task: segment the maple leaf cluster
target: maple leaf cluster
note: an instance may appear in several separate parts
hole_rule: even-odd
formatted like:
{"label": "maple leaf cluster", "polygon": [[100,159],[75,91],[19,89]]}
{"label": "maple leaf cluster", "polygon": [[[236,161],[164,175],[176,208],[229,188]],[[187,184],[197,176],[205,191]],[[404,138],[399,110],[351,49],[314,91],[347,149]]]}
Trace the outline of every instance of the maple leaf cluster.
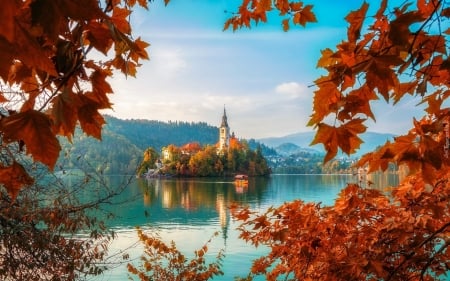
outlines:
{"label": "maple leaf cluster", "polygon": [[[224,252],[220,250],[213,262],[207,262],[206,257],[208,253],[208,246],[212,239],[210,239],[199,249],[194,251],[194,257],[188,258],[179,251],[173,241],[169,244],[164,243],[160,238],[153,235],[146,234],[142,229],[138,228],[138,236],[145,248],[145,254],[141,258],[141,265],[138,267],[130,263],[126,266],[129,274],[137,276],[141,281],[156,280],[196,280],[203,281],[210,280],[215,276],[224,275],[220,268],[224,257]],[[218,236],[218,231],[213,236]]]}
{"label": "maple leaf cluster", "polygon": [[226,21],[224,25],[224,31],[231,27],[233,31],[243,27],[250,28],[252,23],[267,22],[268,16],[270,12],[275,10],[279,12],[279,16],[283,17],[282,26],[284,31],[288,31],[290,28],[290,21],[295,25],[300,25],[305,27],[307,23],[312,23],[317,22],[315,15],[312,11],[313,5],[305,5],[302,1],[296,2],[285,0],[243,0],[237,12],[232,14],[234,15]]}
{"label": "maple leaf cluster", "polygon": [[422,180],[412,177],[396,189],[392,196],[384,194],[378,190],[361,188],[357,185],[351,184],[341,191],[333,206],[324,207],[319,203],[308,203],[298,200],[286,203],[277,208],[271,207],[262,215],[247,208],[233,207],[233,216],[242,222],[240,226],[240,238],[256,246],[264,245],[270,249],[268,254],[253,261],[250,276],[264,275],[267,280],[420,280],[439,280],[447,274],[450,267],[449,261],[450,209],[449,203],[450,189],[448,180],[442,181],[433,186],[428,185]]}
{"label": "maple leaf cluster", "polygon": [[[360,166],[368,165],[370,171],[385,170],[389,162],[408,165],[412,172],[419,171],[428,182],[433,182],[437,170],[448,168],[449,158],[444,152],[448,147],[448,130],[450,111],[443,106],[449,95],[450,67],[447,44],[450,33],[450,28],[443,29],[450,16],[450,7],[446,6],[444,1],[426,1],[418,0],[415,7],[409,3],[391,10],[387,7],[388,0],[380,2],[379,9],[372,18],[367,15],[369,4],[364,2],[358,10],[350,12],[346,19],[349,24],[346,40],[337,45],[337,51],[329,49],[323,50],[317,66],[325,69],[328,74],[314,81],[318,88],[314,93],[313,112],[308,124],[318,129],[312,144],[322,143],[327,151],[325,162],[331,160],[337,153],[339,149],[348,154],[354,153],[363,141],[358,136],[366,130],[365,121],[369,118],[375,120],[370,102],[381,98],[395,104],[407,95],[419,98],[421,104],[427,105],[424,118],[418,121],[414,120],[413,128],[406,135],[397,137],[392,143],[389,142],[379,150],[365,157],[359,162]],[[374,19],[370,25],[364,22],[369,18]]]}
{"label": "maple leaf cluster", "polygon": [[[61,135],[71,139],[78,123],[86,134],[101,139],[101,127],[105,122],[98,110],[112,107],[108,97],[113,91],[107,80],[117,70],[129,76],[135,76],[140,60],[149,58],[145,48],[149,45],[138,38],[133,40],[129,20],[131,10],[136,4],[148,9],[146,0],[108,0],[103,3],[96,0],[37,0],[17,1],[4,2],[0,11],[0,133],[1,175],[14,174],[13,180],[9,177],[0,176],[0,184],[4,185],[11,196],[15,197],[22,186],[30,184],[31,180],[25,169],[19,168],[15,154],[25,152],[38,161],[53,169],[61,149],[56,135]],[[95,61],[90,54],[92,50],[105,55],[106,61]]]}

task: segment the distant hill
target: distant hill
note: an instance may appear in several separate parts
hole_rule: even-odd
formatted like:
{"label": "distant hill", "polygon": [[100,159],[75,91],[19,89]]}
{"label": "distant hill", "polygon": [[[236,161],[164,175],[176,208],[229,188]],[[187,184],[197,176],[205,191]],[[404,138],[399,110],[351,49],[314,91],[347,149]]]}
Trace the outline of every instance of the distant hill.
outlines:
{"label": "distant hill", "polygon": [[[310,149],[315,150],[319,152],[324,152],[323,145],[318,145],[310,146],[310,144],[314,138],[315,132],[302,132],[280,137],[264,138],[256,140],[270,147],[274,148],[278,151],[277,147],[287,144],[292,144],[296,145],[301,148],[306,149]],[[396,135],[390,134],[371,132],[367,132],[361,135],[361,137],[364,142],[359,149],[355,155],[356,156],[364,154],[373,150],[377,147],[383,144],[388,140],[392,140],[392,138]]]}
{"label": "distant hill", "polygon": [[277,154],[281,155],[282,156],[288,156],[293,154],[297,154],[302,152],[314,154],[322,153],[318,150],[316,150],[311,148],[305,147],[301,147],[295,144],[291,143],[282,143],[282,144],[274,148]]}

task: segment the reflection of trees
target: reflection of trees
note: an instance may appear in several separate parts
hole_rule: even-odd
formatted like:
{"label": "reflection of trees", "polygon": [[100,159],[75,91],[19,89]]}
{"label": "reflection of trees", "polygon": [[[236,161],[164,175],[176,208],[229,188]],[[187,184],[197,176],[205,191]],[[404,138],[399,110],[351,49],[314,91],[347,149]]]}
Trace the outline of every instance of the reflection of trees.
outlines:
{"label": "reflection of trees", "polygon": [[256,201],[260,200],[262,193],[268,185],[268,178],[252,178],[245,190],[245,197],[241,196],[244,195],[236,189],[232,180],[224,181],[189,179],[178,179],[174,180],[170,179],[137,179],[137,184],[142,194],[144,205],[149,206],[157,204],[166,209],[176,209],[180,208],[191,211],[202,209],[216,209],[217,201],[218,196],[227,204],[236,201],[244,203],[248,200]]}
{"label": "reflection of trees", "polygon": [[139,179],[136,181],[142,194],[143,198],[144,205],[148,206],[152,204],[157,198],[157,195],[159,191],[160,187],[161,184],[159,180],[155,179]]}

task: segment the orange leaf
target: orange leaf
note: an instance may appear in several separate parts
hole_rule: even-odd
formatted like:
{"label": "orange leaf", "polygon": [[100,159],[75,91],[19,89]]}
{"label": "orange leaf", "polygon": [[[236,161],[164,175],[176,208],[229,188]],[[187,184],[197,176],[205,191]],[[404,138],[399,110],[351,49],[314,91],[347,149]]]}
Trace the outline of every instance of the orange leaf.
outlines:
{"label": "orange leaf", "polygon": [[28,5],[31,11],[31,20],[33,25],[42,28],[44,33],[53,41],[56,41],[58,37],[60,29],[63,30],[63,17],[58,6],[59,1],[49,0],[36,0],[31,2],[32,3]]}
{"label": "orange leaf", "polygon": [[0,53],[0,78],[4,81],[8,81],[9,72],[13,61],[14,55],[14,51],[13,47],[7,40],[0,36],[0,50],[2,50]]}
{"label": "orange leaf", "polygon": [[303,26],[303,27],[309,22],[317,22],[317,20],[314,13],[311,11],[313,7],[312,5],[306,5],[302,10],[296,13],[295,12],[294,18],[293,20],[295,24],[299,24]]}
{"label": "orange leaf", "polygon": [[365,132],[366,128],[362,123],[366,120],[358,118],[359,119],[354,119],[343,125],[337,128],[337,135],[338,145],[343,151],[349,155],[355,153],[358,148],[363,141],[357,135]]}
{"label": "orange leaf", "polygon": [[323,144],[325,149],[328,152],[325,156],[324,161],[325,163],[334,158],[334,157],[337,153],[338,149],[338,139],[336,127],[327,125],[328,124],[323,123],[319,123],[318,126],[318,130],[313,141],[312,141],[310,145],[313,145],[321,143]]}
{"label": "orange leaf", "polygon": [[53,124],[54,132],[61,135],[65,136],[71,141],[77,122],[77,117],[78,115],[77,108],[79,105],[79,101],[78,96],[74,94],[66,88],[65,88],[63,92],[59,95],[55,97],[52,101],[53,106],[51,110],[51,116],[53,120]]}
{"label": "orange leaf", "polygon": [[330,49],[328,48],[326,49],[321,51],[322,57],[318,60],[317,67],[321,67],[326,68],[332,65],[335,65],[338,61],[339,63],[339,59],[334,56],[334,52]]}
{"label": "orange leaf", "polygon": [[3,184],[12,200],[15,200],[21,188],[25,186],[33,184],[34,180],[30,176],[25,170],[21,164],[14,162],[11,166],[5,167],[0,166],[0,184]]}
{"label": "orange leaf", "polygon": [[391,22],[389,35],[389,39],[395,44],[403,48],[409,45],[409,38],[411,34],[409,27],[413,23],[421,21],[422,19],[421,15],[417,12],[407,12],[409,13],[399,15],[398,18]]}
{"label": "orange leaf", "polygon": [[46,50],[44,50],[38,42],[38,40],[31,35],[28,30],[20,26],[16,27],[16,37],[15,46],[18,58],[26,65],[30,68],[36,68],[39,70],[46,72],[51,75],[57,76],[57,73],[55,67]]}
{"label": "orange leaf", "polygon": [[94,101],[85,96],[81,96],[82,101],[82,105],[78,111],[78,116],[82,130],[88,135],[92,136],[98,139],[101,139],[101,129],[103,124],[105,124],[105,121],[98,111],[98,104]]}
{"label": "orange leaf", "polygon": [[345,98],[345,102],[344,109],[339,112],[338,118],[341,120],[350,119],[358,114],[363,114],[371,118],[375,121],[375,117],[371,109],[370,101],[378,99],[378,98],[374,91],[369,90],[367,86],[362,87],[357,89],[350,92]]}
{"label": "orange leaf", "polygon": [[149,59],[149,57],[147,51],[144,49],[151,45],[146,42],[141,40],[140,37],[136,39],[133,45],[133,51],[130,55],[131,59],[137,62],[140,58],[143,59]]}
{"label": "orange leaf", "polygon": [[106,55],[112,46],[113,41],[111,36],[111,32],[105,24],[103,24],[96,22],[90,22],[88,26],[88,29],[87,38],[92,46],[101,52]]}
{"label": "orange leaf", "polygon": [[[148,9],[147,2],[147,0],[138,0],[139,5],[144,8],[147,9]],[[168,1],[169,0],[166,0],[166,6],[168,2]]]}
{"label": "orange leaf", "polygon": [[98,103],[100,108],[108,108],[112,107],[107,96],[105,95],[108,94],[113,93],[113,91],[110,85],[106,80],[107,76],[108,78],[108,73],[104,71],[96,70],[91,74],[90,79],[91,79],[93,92],[95,96],[95,99]]}
{"label": "orange leaf", "polygon": [[61,13],[70,18],[77,20],[85,20],[98,19],[102,19],[106,17],[100,8],[98,0],[66,0],[62,2],[60,7]]}
{"label": "orange leaf", "polygon": [[58,157],[61,148],[57,139],[51,129],[51,123],[49,117],[43,113],[33,110],[29,110],[27,111],[11,115],[0,120],[0,129],[4,135],[4,141],[9,142],[19,141],[21,140],[25,143],[27,153],[31,155],[36,161],[39,161],[45,164],[51,169],[53,169]]}
{"label": "orange leaf", "polygon": [[359,38],[361,33],[361,29],[367,12],[369,6],[368,3],[364,2],[361,7],[358,10],[350,12],[345,19],[350,23],[350,26],[347,33],[349,42],[352,43],[356,43],[356,42]]}
{"label": "orange leaf", "polygon": [[391,68],[387,65],[373,59],[369,67],[368,71],[366,73],[366,78],[367,84],[372,91],[377,88],[380,94],[384,97],[386,101],[389,101],[390,90],[398,88],[399,82],[397,76]]}
{"label": "orange leaf", "polygon": [[111,20],[119,31],[126,34],[130,34],[131,32],[131,28],[127,18],[131,13],[131,11],[127,9],[116,7],[114,7],[113,12],[113,16],[112,14]]}
{"label": "orange leaf", "polygon": [[0,10],[0,24],[1,28],[0,31],[0,35],[5,37],[9,42],[14,42],[14,28],[15,22],[14,18],[16,14],[17,8],[16,1],[7,1],[3,3],[2,2],[2,6]]}
{"label": "orange leaf", "polygon": [[283,31],[287,32],[289,29],[289,19],[285,19],[282,21]]}
{"label": "orange leaf", "polygon": [[327,116],[331,113],[336,111],[340,107],[341,101],[341,94],[334,83],[327,81],[328,77],[322,77],[314,82],[321,87],[314,92],[313,108],[314,112],[308,124],[308,126],[314,125],[320,122]]}

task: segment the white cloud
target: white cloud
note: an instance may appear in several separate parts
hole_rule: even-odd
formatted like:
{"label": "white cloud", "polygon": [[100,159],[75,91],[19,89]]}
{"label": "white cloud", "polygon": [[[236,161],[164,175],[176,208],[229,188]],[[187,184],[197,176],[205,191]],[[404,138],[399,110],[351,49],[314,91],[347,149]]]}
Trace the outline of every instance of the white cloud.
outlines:
{"label": "white cloud", "polygon": [[171,76],[181,71],[187,67],[187,63],[181,50],[177,49],[159,49],[157,48],[151,51],[151,57],[154,69],[158,69],[158,73],[163,74],[166,76]]}
{"label": "white cloud", "polygon": [[275,91],[277,93],[285,96],[291,99],[302,98],[300,97],[305,97],[307,93],[307,88],[305,85],[297,83],[298,82],[285,82],[276,86]]}

